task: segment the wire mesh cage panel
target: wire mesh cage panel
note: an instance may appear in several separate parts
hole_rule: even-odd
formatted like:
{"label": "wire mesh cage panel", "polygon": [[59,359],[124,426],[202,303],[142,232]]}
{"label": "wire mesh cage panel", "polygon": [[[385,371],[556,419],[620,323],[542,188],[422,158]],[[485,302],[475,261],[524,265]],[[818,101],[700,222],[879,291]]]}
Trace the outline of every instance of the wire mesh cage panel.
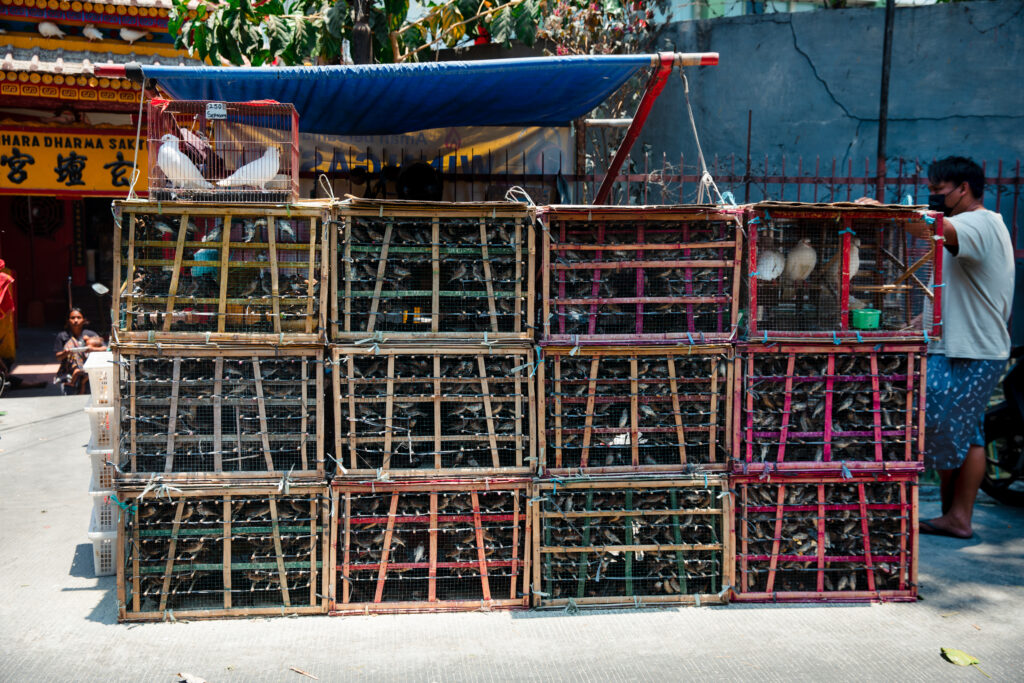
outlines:
{"label": "wire mesh cage panel", "polygon": [[299,145],[298,115],[294,106],[270,101],[246,102],[171,101],[155,98],[148,103],[148,188],[150,198],[162,201],[185,201],[243,203],[287,203],[298,199]]}
{"label": "wire mesh cage panel", "polygon": [[555,474],[574,472],[683,472],[698,468],[707,471],[728,469],[732,438],[733,354],[731,345],[674,347],[652,346],[619,347],[615,346],[544,347],[539,382],[543,390],[541,437],[542,464],[545,472]]}
{"label": "wire mesh cage panel", "polygon": [[536,470],[534,356],[531,348],[475,347],[332,347],[336,455],[339,465],[337,476],[394,476],[528,474]]}
{"label": "wire mesh cage panel", "polygon": [[328,204],[314,202],[278,207],[170,204],[148,201],[115,201],[115,272],[119,273],[113,301],[118,317],[115,327],[120,340],[257,340],[281,343],[315,343],[322,340],[324,329],[321,283],[326,275],[325,219],[329,219]]}
{"label": "wire mesh cage panel", "polygon": [[491,479],[468,482],[444,481],[334,485],[334,507],[337,511],[332,558],[331,614],[389,612],[442,611],[527,608],[531,522],[527,509],[529,483],[525,480]]}
{"label": "wire mesh cage panel", "polygon": [[546,226],[543,232],[543,302],[542,323],[545,339],[554,342],[594,339],[619,341],[686,340],[691,344],[735,339],[738,320],[740,270],[742,261],[742,236],[740,215],[711,207],[669,207],[547,207],[539,218]]}
{"label": "wire mesh cage panel", "polygon": [[725,476],[712,476],[705,479],[596,480],[535,483],[535,554],[533,578],[534,605],[543,607],[568,605],[635,606],[671,603],[694,604],[726,602],[732,582],[733,552],[731,501]]}
{"label": "wire mesh cage panel", "polygon": [[144,481],[155,475],[167,480],[194,481],[324,478],[323,428],[324,418],[323,347],[289,347],[285,353],[266,347],[237,348],[131,347],[116,347],[115,358],[119,368],[117,458],[120,481]]}
{"label": "wire mesh cage panel", "polygon": [[917,545],[918,505],[917,474],[874,474],[870,476],[858,474],[849,479],[839,476],[787,475],[765,479],[754,476],[735,477],[733,484],[736,497],[736,543],[737,583],[733,600],[743,601],[916,600],[917,591]]}
{"label": "wire mesh cage panel", "polygon": [[388,339],[417,339],[443,337],[466,339],[533,339],[534,267],[533,224],[525,205],[504,203],[432,203],[360,200],[342,206],[336,214],[340,224],[336,239],[332,305],[332,340],[382,336]]}
{"label": "wire mesh cage panel", "polygon": [[738,432],[734,442],[742,444],[735,468],[744,472],[768,469],[804,471],[869,470],[920,470],[924,449],[924,400],[927,358],[925,345],[889,343],[872,345],[797,344],[767,345],[752,344],[741,347],[739,358],[743,366],[742,417],[735,420]]}
{"label": "wire mesh cage panel", "polygon": [[[941,220],[930,225],[920,211],[908,207],[847,204],[794,204],[769,202],[753,206],[748,217],[748,249],[746,285],[750,339],[814,338],[851,339],[881,338],[920,340],[941,334],[942,239]],[[941,214],[927,216],[930,221]]]}
{"label": "wire mesh cage panel", "polygon": [[317,614],[326,612],[327,579],[323,567],[329,548],[328,494],[325,487],[294,486],[282,493],[275,487],[241,487],[211,490],[119,490],[118,498],[127,509],[121,513],[118,531],[117,588],[120,621],[133,621],[234,616]]}

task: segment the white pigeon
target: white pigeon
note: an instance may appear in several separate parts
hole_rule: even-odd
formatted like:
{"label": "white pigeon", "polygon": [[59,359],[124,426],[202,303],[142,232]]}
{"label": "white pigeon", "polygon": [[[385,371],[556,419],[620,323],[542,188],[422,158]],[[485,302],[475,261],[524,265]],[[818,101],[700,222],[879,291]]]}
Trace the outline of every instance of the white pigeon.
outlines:
{"label": "white pigeon", "polygon": [[43,37],[52,38],[63,38],[66,34],[57,24],[47,21],[38,23],[38,31]]}
{"label": "white pigeon", "polygon": [[272,144],[260,158],[246,164],[239,168],[227,178],[217,181],[217,185],[223,187],[238,187],[245,186],[258,187],[265,191],[267,182],[271,180],[277,175],[280,164],[280,149]]}
{"label": "white pigeon", "polygon": [[143,38],[152,39],[152,34],[148,32],[131,29],[126,27],[122,27],[119,32],[120,37],[127,42],[131,44]]}
{"label": "white pigeon", "polygon": [[786,261],[780,252],[773,250],[766,249],[758,252],[757,267],[757,279],[764,281],[772,281],[779,277],[783,271]]}
{"label": "white pigeon", "polygon": [[185,189],[212,189],[212,185],[205,179],[200,171],[190,159],[180,151],[178,138],[169,132],[162,137],[157,157],[157,165],[165,175],[173,187],[177,187]]}
{"label": "white pigeon", "polygon": [[[858,273],[860,264],[859,249],[861,242],[858,237],[852,238],[849,256],[849,275],[851,279]],[[838,284],[840,279],[841,267],[841,251],[833,258],[829,269],[828,282]]]}
{"label": "white pigeon", "polygon": [[790,282],[799,282],[805,280],[815,268],[817,261],[817,253],[810,243],[810,238],[802,238],[797,245],[787,253],[783,277]]}
{"label": "white pigeon", "polygon": [[82,33],[90,42],[104,39],[103,38],[103,33],[92,24],[88,24],[82,29]]}

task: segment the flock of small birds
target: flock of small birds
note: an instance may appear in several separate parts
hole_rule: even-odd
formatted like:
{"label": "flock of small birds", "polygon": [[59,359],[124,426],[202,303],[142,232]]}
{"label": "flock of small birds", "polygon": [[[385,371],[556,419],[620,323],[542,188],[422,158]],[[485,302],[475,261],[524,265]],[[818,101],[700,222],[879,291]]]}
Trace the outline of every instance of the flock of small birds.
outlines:
{"label": "flock of small birds", "polygon": [[[481,491],[478,496],[481,527],[479,535],[474,524],[472,495],[468,492],[440,490],[437,494],[436,556],[431,557],[430,510],[430,493],[400,493],[389,547],[385,546],[387,521],[392,493],[347,494],[351,505],[347,531],[348,581],[352,589],[350,602],[372,602],[377,584],[379,567],[386,549],[388,564],[385,585],[385,600],[422,600],[426,598],[429,581],[429,562],[436,562],[437,598],[441,600],[476,597],[480,592],[480,550],[489,563],[510,562],[514,557],[523,558],[525,551],[525,495],[523,491]],[[515,577],[510,566],[488,567],[488,578],[493,594],[508,594],[509,584]],[[513,497],[519,497],[520,518],[517,524],[509,518],[514,509]],[[517,573],[521,578],[523,569],[521,563]]]}
{"label": "flock of small birds", "polygon": [[[785,460],[819,462],[824,458],[828,362],[828,355],[806,354],[796,357],[787,418],[785,386],[788,360],[784,354],[753,354],[754,370],[745,378],[747,394],[753,397],[753,407],[744,417],[754,434],[748,435],[748,442],[755,444],[754,461],[771,462],[777,458],[783,421],[787,421],[789,432],[785,445]],[[917,372],[908,366],[908,354],[880,353],[878,357],[878,391],[875,395],[870,357],[840,354],[836,359],[831,392],[831,444],[833,460],[863,461],[876,459],[874,438],[859,435],[875,429],[876,417],[881,430],[901,433],[882,436],[883,457],[887,460],[904,459],[906,441],[902,433],[907,415],[907,374]]]}
{"label": "flock of small birds", "polygon": [[[545,518],[540,561],[542,588],[552,598],[579,597],[578,590],[582,580],[585,597],[627,595],[625,581],[632,581],[636,595],[664,595],[712,592],[713,582],[721,573],[723,558],[721,550],[687,551],[682,558],[671,546],[680,544],[721,545],[725,532],[722,514],[668,514],[673,509],[697,510],[714,508],[717,491],[691,488],[659,488],[655,489],[602,489],[595,491],[557,491],[544,497],[541,503],[543,512],[567,513],[584,511],[602,514],[588,517],[552,516]],[[622,545],[668,546],[664,549],[625,551]],[[597,551],[584,555],[565,549],[595,546]],[[650,512],[642,517],[627,515],[626,510]]]}
{"label": "flock of small birds", "polygon": [[[859,511],[860,500],[858,486],[846,484],[824,484],[824,495],[819,495],[818,484],[777,483],[743,484],[738,494],[737,553],[747,556],[749,592],[765,592],[770,568],[768,558],[775,554],[780,557],[776,565],[775,591],[816,591],[818,571],[822,572],[825,591],[867,590],[867,573],[863,567],[865,551],[863,520]],[[907,485],[901,482],[885,483],[865,484],[865,497],[867,508],[867,531],[877,590],[897,589],[899,582],[899,559],[901,542],[909,543],[908,531],[901,531],[901,522],[909,513],[909,502],[901,508],[900,487]],[[785,485],[780,532],[777,532],[779,485]],[[825,569],[818,569],[818,550],[823,550],[826,559]],[[818,504],[825,505],[825,515],[822,521],[817,514]],[[828,557],[854,557],[858,560],[829,561]],[[819,527],[823,520],[824,532],[819,535]]]}
{"label": "flock of small birds", "polygon": [[[50,21],[43,21],[38,24],[37,29],[40,35],[46,38],[62,39],[69,34],[57,24]],[[152,40],[153,36],[151,32],[122,27],[119,31],[120,38],[129,44],[133,44],[141,39]],[[101,40],[105,37],[102,31],[92,24],[86,24],[81,31],[82,35],[90,42]]]}
{"label": "flock of small birds", "polygon": [[[266,497],[250,498],[234,496],[228,504],[217,498],[187,498],[179,518],[179,539],[175,545],[174,557],[170,558],[169,532],[173,527],[178,505],[177,500],[146,498],[133,501],[138,507],[137,516],[126,516],[127,538],[138,534],[138,543],[132,542],[127,547],[129,567],[137,559],[139,563],[139,592],[142,612],[157,610],[163,596],[169,610],[194,608],[208,601],[223,603],[224,590],[223,571],[219,565],[224,559],[224,522],[231,520],[231,556],[233,565],[231,591],[235,606],[279,603],[282,589],[278,560],[285,561],[287,586],[290,591],[308,590],[310,583],[309,560],[320,537],[310,533],[311,524],[323,525],[317,517],[319,506],[316,496],[302,495],[278,496],[277,511],[278,537],[273,536],[273,517]],[[173,568],[165,590],[166,565],[173,558]],[[130,594],[134,583],[129,580],[126,584]],[[292,592],[292,600],[300,599],[300,593]]]}

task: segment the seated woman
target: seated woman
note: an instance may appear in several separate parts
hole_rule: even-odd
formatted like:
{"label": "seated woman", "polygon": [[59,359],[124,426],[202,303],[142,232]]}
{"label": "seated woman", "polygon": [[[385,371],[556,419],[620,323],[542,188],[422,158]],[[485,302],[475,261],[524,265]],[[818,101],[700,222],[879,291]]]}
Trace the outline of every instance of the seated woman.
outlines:
{"label": "seated woman", "polygon": [[54,351],[60,365],[54,382],[60,384],[63,395],[72,395],[85,393],[89,391],[88,375],[84,370],[85,359],[89,352],[96,350],[105,350],[106,346],[99,334],[85,327],[87,323],[80,309],[76,307],[71,309],[65,329],[58,333],[54,345]]}

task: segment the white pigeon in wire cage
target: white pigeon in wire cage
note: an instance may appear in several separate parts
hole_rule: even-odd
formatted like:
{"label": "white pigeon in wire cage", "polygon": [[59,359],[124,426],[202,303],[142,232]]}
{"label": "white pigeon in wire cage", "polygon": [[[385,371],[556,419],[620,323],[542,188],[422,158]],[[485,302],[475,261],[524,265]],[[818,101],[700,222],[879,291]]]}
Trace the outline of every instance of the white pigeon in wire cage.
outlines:
{"label": "white pigeon in wire cage", "polygon": [[242,166],[229,176],[216,182],[219,187],[257,187],[266,192],[266,184],[277,176],[280,166],[280,149],[275,145],[270,145],[261,157]]}
{"label": "white pigeon in wire cage", "polygon": [[157,156],[157,164],[172,186],[184,189],[212,189],[212,184],[207,181],[199,169],[179,148],[179,139],[172,134],[168,133],[161,138],[161,142]]}

